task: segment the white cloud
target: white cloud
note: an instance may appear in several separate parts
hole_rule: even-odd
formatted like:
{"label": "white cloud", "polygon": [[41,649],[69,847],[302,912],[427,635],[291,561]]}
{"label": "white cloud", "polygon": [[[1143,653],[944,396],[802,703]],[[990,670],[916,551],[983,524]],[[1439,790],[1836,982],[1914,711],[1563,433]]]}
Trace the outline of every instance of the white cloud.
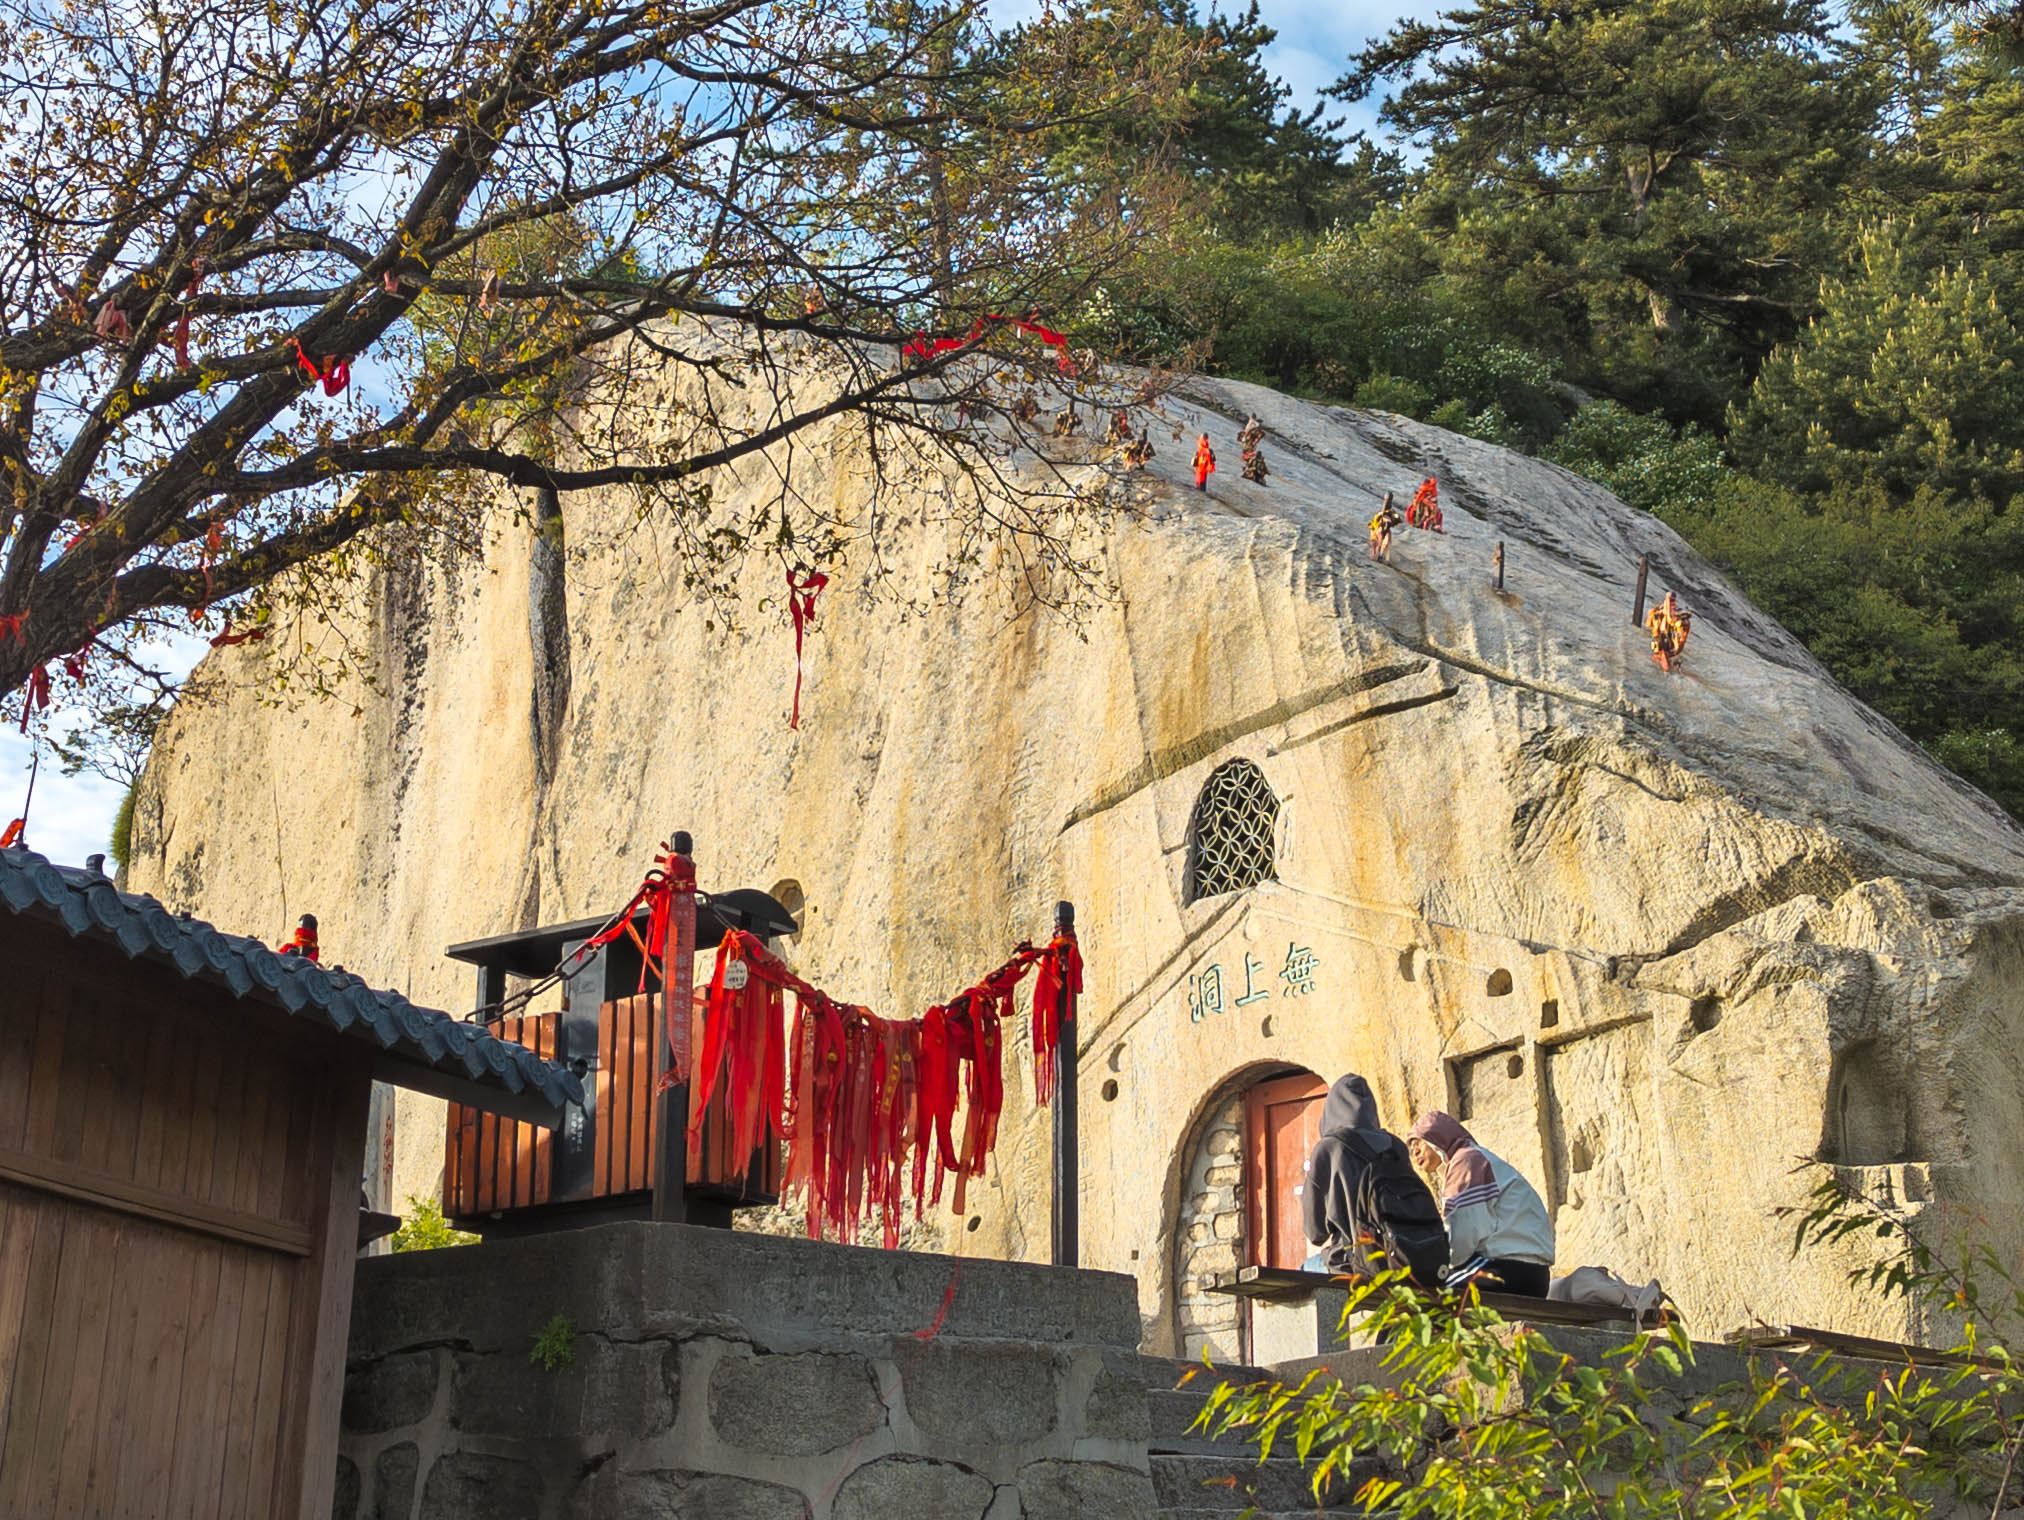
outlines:
{"label": "white cloud", "polygon": [[[112,825],[124,790],[115,783],[90,775],[66,777],[45,748],[41,769],[36,781],[25,836],[30,847],[58,864],[81,865],[89,854],[108,852]],[[11,724],[0,728],[0,818],[11,819],[19,814],[27,793],[32,745]]]}

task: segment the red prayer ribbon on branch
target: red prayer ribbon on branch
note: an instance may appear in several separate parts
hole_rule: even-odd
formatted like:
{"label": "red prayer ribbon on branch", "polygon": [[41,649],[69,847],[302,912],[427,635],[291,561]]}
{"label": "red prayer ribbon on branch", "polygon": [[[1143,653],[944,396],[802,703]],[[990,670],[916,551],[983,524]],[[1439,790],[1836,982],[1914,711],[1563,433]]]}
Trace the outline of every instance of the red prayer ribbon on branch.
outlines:
{"label": "red prayer ribbon on branch", "polygon": [[923,332],[918,332],[912,341],[901,347],[902,360],[913,359],[925,364],[941,353],[962,350],[980,341],[990,325],[1011,322],[1017,332],[1034,337],[1056,351],[1057,368],[1064,374],[1073,376],[1077,369],[1068,352],[1066,336],[1046,327],[1031,316],[1015,319],[999,314],[987,314],[974,321],[967,334],[963,338],[946,337],[931,339]]}
{"label": "red prayer ribbon on branch", "polygon": [[803,672],[803,650],[806,625],[814,616],[816,596],[829,584],[826,574],[810,571],[799,576],[791,569],[786,572],[788,591],[788,605],[795,633],[796,677],[789,729],[799,730],[799,709]]}
{"label": "red prayer ribbon on branch", "polygon": [[299,367],[309,375],[312,380],[320,384],[326,396],[337,396],[347,388],[349,381],[348,361],[334,355],[325,357],[321,366],[302,348],[298,340],[291,337],[289,341],[296,354]]}
{"label": "red prayer ribbon on branch", "polygon": [[25,645],[25,638],[20,629],[28,614],[25,613],[0,616],[0,640],[10,637],[18,644]]}
{"label": "red prayer ribbon on branch", "polygon": [[38,664],[28,674],[19,731],[26,733],[33,712],[38,709],[47,710],[50,700],[50,682],[45,666]]}

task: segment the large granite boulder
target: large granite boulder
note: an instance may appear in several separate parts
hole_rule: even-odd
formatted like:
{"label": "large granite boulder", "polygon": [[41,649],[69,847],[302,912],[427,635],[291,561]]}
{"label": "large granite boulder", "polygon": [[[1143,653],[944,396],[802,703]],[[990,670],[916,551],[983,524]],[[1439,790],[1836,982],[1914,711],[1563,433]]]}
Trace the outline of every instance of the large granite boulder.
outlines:
{"label": "large granite boulder", "polygon": [[[2024,1247],[2024,833],[1848,693],[1664,526],[1556,466],[1407,421],[1205,380],[1166,402],[1155,462],[1077,528],[1115,590],[1076,622],[1038,606],[1064,589],[995,544],[973,589],[937,600],[935,567],[962,547],[934,524],[943,476],[866,499],[863,446],[841,425],[787,459],[794,491],[851,523],[913,520],[886,544],[896,597],[867,599],[868,555],[842,565],[808,642],[802,728],[786,725],[795,659],[775,560],[754,561],[731,623],[685,590],[663,523],[638,523],[620,494],[570,497],[544,532],[531,498],[498,503],[481,557],[379,572],[335,629],[376,652],[379,686],[275,705],[258,682],[279,640],[213,656],[224,697],[178,710],[163,732],[136,814],[133,884],[236,930],[276,936],[304,909],[320,914],[328,955],[421,1001],[464,1006],[469,975],[441,958],[445,943],[615,908],[671,828],[694,832],[704,885],[795,886],[807,914],[790,954],[805,972],[850,999],[915,1013],[1047,927],[1055,898],[1077,902],[1091,975],[1082,1023],[1083,1261],[1137,1275],[1150,1346],[1174,1347],[1189,1258],[1175,1246],[1194,1138],[1234,1088],[1273,1068],[1366,1072],[1399,1129],[1419,1106],[1448,1106],[1536,1181],[1557,1213],[1562,1261],[1661,1277],[1705,1334],[1753,1315],[1872,1332],[1935,1333],[1905,1309],[1846,1286],[1858,1247],[1791,1260],[1776,1209],[1802,1200],[1824,1161],[1853,1170],[1944,1231],[1968,1223],[2007,1256]],[[998,1163],[949,1247],[1037,1259],[1047,1252],[1049,1130],[1017,1055]],[[1638,556],[1695,614],[1684,668],[1662,674],[1630,616]],[[1263,819],[1270,874],[1245,890],[1197,893],[1201,837]],[[1446,534],[1401,529],[1390,564],[1369,559],[1364,526],[1385,490],[1405,498],[1427,473],[1440,478]],[[396,1194],[434,1187],[441,1121],[420,1099],[401,1110]],[[712,480],[719,510],[755,506],[780,486],[772,460]],[[1236,479],[1234,430],[1254,410],[1268,428],[1269,485]],[[1229,465],[1198,495],[1183,466],[1205,427]]]}

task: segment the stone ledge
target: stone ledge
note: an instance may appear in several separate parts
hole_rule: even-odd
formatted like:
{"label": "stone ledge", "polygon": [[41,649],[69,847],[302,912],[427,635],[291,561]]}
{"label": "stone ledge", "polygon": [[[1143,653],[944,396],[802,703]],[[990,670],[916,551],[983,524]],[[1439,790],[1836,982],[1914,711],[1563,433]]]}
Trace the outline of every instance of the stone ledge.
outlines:
{"label": "stone ledge", "polygon": [[[880,1250],[680,1225],[628,1222],[434,1251],[364,1259],[358,1265],[349,1357],[355,1363],[447,1343],[462,1351],[524,1353],[551,1316],[563,1314],[575,1330],[621,1340],[716,1335],[775,1351],[877,1347],[933,1330],[937,1339],[994,1339],[1135,1349],[1140,1335],[1135,1281],[1126,1275],[1011,1262]],[[499,1294],[500,1283],[516,1284],[514,1295]],[[445,1325],[458,1327],[446,1343]]]}

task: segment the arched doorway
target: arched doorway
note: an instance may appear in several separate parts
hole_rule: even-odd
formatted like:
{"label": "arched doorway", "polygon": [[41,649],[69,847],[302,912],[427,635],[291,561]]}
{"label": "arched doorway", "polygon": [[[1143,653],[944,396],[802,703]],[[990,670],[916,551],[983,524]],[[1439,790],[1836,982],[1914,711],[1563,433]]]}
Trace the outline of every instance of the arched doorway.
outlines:
{"label": "arched doorway", "polygon": [[1305,1162],[1316,1138],[1328,1084],[1308,1070],[1275,1065],[1238,1075],[1207,1104],[1186,1140],[1173,1238],[1174,1344],[1179,1356],[1196,1361],[1205,1353],[1218,1362],[1242,1362],[1248,1358],[1253,1330],[1246,1300],[1211,1291],[1214,1283],[1248,1264],[1299,1268],[1311,1250],[1304,1240],[1300,1212]]}

